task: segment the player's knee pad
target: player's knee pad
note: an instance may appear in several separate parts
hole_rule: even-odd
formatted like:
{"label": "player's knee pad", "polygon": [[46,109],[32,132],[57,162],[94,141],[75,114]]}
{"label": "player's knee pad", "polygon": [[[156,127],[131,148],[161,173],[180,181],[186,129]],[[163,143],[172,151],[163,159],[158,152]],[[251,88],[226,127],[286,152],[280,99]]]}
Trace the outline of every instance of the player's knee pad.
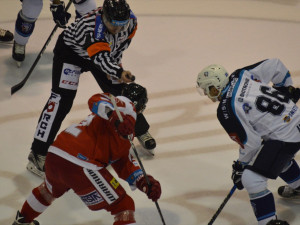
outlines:
{"label": "player's knee pad", "polygon": [[35,25],[36,18],[29,18],[23,15],[22,10],[18,12],[18,14],[15,26],[15,30],[20,36],[25,37],[29,37],[32,33],[34,29]]}
{"label": "player's knee pad", "polygon": [[267,178],[259,174],[247,169],[245,169],[242,176],[242,183],[245,188],[249,194],[249,195],[255,193],[259,193],[267,189]]}
{"label": "player's knee pad", "polygon": [[126,210],[124,211],[123,211],[119,213],[114,216],[114,221],[116,221],[112,224],[115,225],[120,225],[135,224],[136,220],[135,222],[134,211],[130,210]]}
{"label": "player's knee pad", "polygon": [[30,18],[36,20],[39,16],[42,10],[43,6],[43,0],[23,0],[22,9],[22,13],[26,18]]}
{"label": "player's knee pad", "polygon": [[76,18],[80,18],[83,15],[97,8],[96,2],[93,0],[75,0],[74,3],[74,5],[76,9]]}

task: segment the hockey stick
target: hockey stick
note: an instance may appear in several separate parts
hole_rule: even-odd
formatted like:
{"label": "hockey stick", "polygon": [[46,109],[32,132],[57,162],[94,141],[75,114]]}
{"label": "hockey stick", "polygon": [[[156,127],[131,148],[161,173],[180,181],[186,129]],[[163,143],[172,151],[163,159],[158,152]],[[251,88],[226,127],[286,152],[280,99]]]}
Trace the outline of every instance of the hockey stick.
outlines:
{"label": "hockey stick", "polygon": [[[11,95],[12,95],[23,87],[27,81],[35,67],[42,56],[45,50],[52,38],[58,27],[58,25],[56,24],[50,35],[47,40],[37,57],[34,62],[29,71],[25,77],[22,81],[15,85],[11,88]],[[70,0],[67,5],[65,9],[65,11],[66,13],[71,5],[72,1],[73,0]]]}
{"label": "hockey stick", "polygon": [[[130,142],[132,148],[138,161],[141,168],[144,176],[148,185],[149,189],[151,188],[151,184],[145,170],[143,165],[139,157],[136,149],[130,137],[128,137],[128,139]],[[115,97],[114,96],[110,94],[110,98],[114,106],[116,112],[121,123],[123,122],[123,118],[119,111],[115,101]],[[159,205],[157,201],[155,201],[155,204],[161,218],[163,225],[166,225],[164,219],[164,218],[160,209]]]}
{"label": "hockey stick", "polygon": [[236,189],[236,186],[234,185],[224,200],[220,206],[217,211],[213,216],[208,224],[208,225],[212,225],[214,221],[215,221],[217,217],[220,213],[226,204],[233,194]]}

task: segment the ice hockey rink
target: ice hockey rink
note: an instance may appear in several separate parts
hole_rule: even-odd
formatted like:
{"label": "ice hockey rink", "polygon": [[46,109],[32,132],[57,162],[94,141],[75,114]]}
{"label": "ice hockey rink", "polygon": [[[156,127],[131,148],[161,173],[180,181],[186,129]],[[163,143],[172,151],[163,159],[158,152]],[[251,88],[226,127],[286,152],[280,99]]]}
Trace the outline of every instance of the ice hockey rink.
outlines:
{"label": "ice hockey rink", "polygon": [[[227,135],[218,122],[216,116],[217,103],[213,104],[209,99],[200,96],[195,89],[196,74],[204,67],[213,63],[222,64],[230,73],[237,68],[252,64],[266,58],[280,58],[290,70],[296,87],[300,87],[300,0],[127,0],[138,18],[139,26],[135,37],[129,49],[124,53],[123,66],[136,75],[136,82],[148,88],[149,100],[145,114],[151,126],[150,132],[156,138],[157,144],[154,157],[150,157],[141,147],[137,141],[134,142],[146,171],[160,181],[162,188],[162,196],[158,202],[167,225],[204,225],[208,223],[232,187],[231,174],[231,164],[238,156],[238,147]],[[49,9],[49,1],[45,0],[42,13],[36,24],[35,31],[26,47],[26,58],[21,68],[17,67],[11,56],[12,45],[0,45],[0,225],[11,225],[17,212],[32,189],[43,181],[26,170],[27,158],[39,115],[50,94],[51,82],[52,51],[58,35],[62,30],[56,32],[25,86],[11,97],[10,93],[11,87],[22,80],[26,75],[51,32],[54,26]],[[105,211],[93,212],[88,210],[84,204],[73,192],[69,192],[54,202],[38,219],[41,225],[109,225],[113,223],[113,217]],[[257,224],[245,190],[235,192],[215,221],[214,225],[253,225]],[[101,91],[90,73],[84,73],[80,78],[79,90],[72,109],[62,125],[62,129],[85,118],[89,113],[86,102],[90,96]],[[136,203],[136,219],[138,225],[158,225],[162,223],[155,204],[139,191],[132,192],[125,181],[118,179]],[[280,179],[269,181],[269,188],[274,194],[279,218],[287,220],[291,225],[300,225],[300,202],[281,200],[277,193],[277,187],[284,183]],[[16,16],[22,5],[18,0],[1,0],[0,17],[0,26],[13,32]],[[74,7],[70,7],[72,17],[70,21],[74,20]],[[102,1],[96,0],[100,7]]]}

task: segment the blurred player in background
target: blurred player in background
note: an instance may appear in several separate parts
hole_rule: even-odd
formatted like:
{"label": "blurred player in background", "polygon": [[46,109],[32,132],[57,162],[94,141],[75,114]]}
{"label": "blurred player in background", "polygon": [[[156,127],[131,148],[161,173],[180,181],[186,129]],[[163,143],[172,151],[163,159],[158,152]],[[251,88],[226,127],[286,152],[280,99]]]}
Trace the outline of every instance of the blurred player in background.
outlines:
{"label": "blurred player in background", "polygon": [[[133,139],[136,115],[136,110],[133,103],[126,96],[120,96],[114,97],[109,94],[105,93],[103,94],[97,94],[91,97],[88,102],[90,109],[93,113],[80,123],[72,125],[58,135],[54,143],[50,146],[45,165],[46,169],[44,182],[39,186],[33,189],[32,192],[24,203],[22,209],[18,211],[15,221],[12,225],[40,225],[34,219],[46,210],[56,198],[58,198],[71,189],[78,195],[88,208],[94,211],[104,209],[109,212],[114,216],[114,221],[113,225],[133,225],[137,224],[134,217],[135,206],[132,198],[128,195],[120,184],[106,168],[111,165],[120,178],[127,181],[132,190],[138,189],[145,193],[151,200],[156,201],[160,198],[161,192],[160,183],[151,176],[147,174],[150,185],[148,186],[147,181],[137,162],[133,158],[130,153],[131,144],[128,138]],[[130,90],[135,90],[135,87],[144,88],[136,84],[130,84]],[[111,97],[115,98],[116,104],[118,109],[115,109],[111,101]],[[119,110],[124,122],[120,122],[116,110]],[[142,104],[144,96],[136,101]],[[145,108],[145,104],[141,105],[136,105],[141,108]],[[53,224],[59,224],[59,221],[53,221]]]}
{"label": "blurred player in background", "polygon": [[[18,13],[15,25],[15,29],[14,33],[15,39],[12,51],[12,57],[17,63],[18,67],[20,67],[25,58],[25,48],[28,41],[33,32],[35,27],[35,23],[39,16],[42,10],[43,6],[43,0],[20,0],[22,3],[22,9]],[[68,21],[72,14],[65,12],[65,5],[63,1],[57,0],[51,0],[50,8],[55,22],[60,28],[66,28]],[[73,0],[74,5],[76,9],[76,17],[80,17],[96,8],[95,0]]]}
{"label": "blurred player in background", "polygon": [[[267,187],[267,183],[268,179],[275,179],[279,176],[289,185],[279,187],[278,192],[281,197],[293,197],[299,194],[300,178],[300,170],[298,165],[294,158],[300,147],[300,113],[299,108],[294,104],[298,101],[300,94],[300,90],[292,86],[292,79],[288,70],[282,62],[278,59],[268,59],[246,67],[237,70],[229,76],[226,70],[220,65],[214,64],[205,68],[198,74],[197,83],[197,89],[202,95],[206,95],[214,102],[220,101],[217,111],[217,116],[221,124],[232,140],[236,141],[240,146],[238,160],[233,163],[232,179],[237,188],[241,190],[245,187],[249,195],[252,206],[259,225],[286,225],[289,223],[277,219],[274,199],[273,195]],[[269,82],[273,82],[273,87],[269,86]]]}
{"label": "blurred player in background", "polygon": [[14,39],[14,35],[11,32],[0,27],[0,43],[12,43],[13,39]]}

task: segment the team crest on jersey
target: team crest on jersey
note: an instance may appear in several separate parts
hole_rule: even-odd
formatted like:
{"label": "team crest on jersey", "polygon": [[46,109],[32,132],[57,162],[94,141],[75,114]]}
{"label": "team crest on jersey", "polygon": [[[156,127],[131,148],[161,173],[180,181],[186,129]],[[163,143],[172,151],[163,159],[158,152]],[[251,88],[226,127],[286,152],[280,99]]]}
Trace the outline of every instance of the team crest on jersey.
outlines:
{"label": "team crest on jersey", "polygon": [[242,107],[245,113],[248,114],[249,112],[252,108],[248,103],[244,103]]}

